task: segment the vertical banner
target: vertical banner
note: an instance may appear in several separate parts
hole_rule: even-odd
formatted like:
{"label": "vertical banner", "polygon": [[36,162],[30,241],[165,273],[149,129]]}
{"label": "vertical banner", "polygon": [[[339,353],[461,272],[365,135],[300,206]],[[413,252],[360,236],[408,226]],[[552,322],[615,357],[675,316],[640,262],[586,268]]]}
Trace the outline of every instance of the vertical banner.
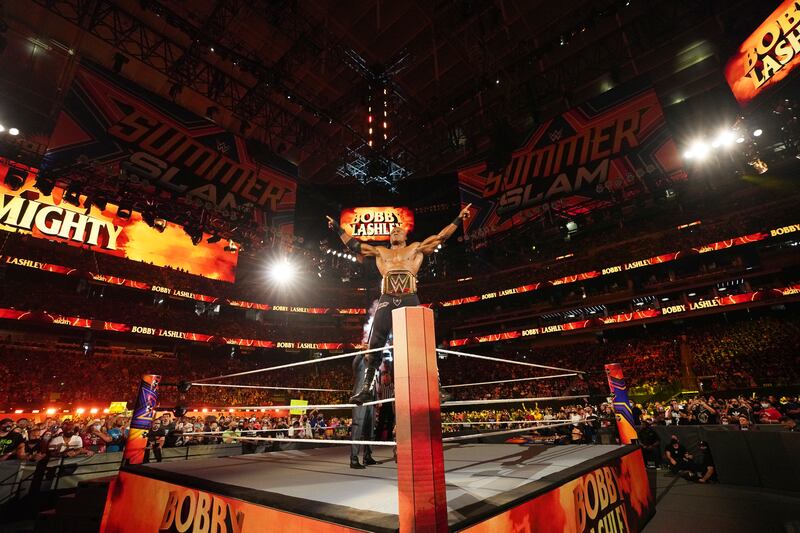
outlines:
{"label": "vertical banner", "polygon": [[523,145],[511,154],[511,161],[503,168],[490,168],[488,161],[478,162],[460,169],[458,175],[459,188],[462,205],[473,204],[472,216],[465,221],[465,231],[469,237],[502,232],[551,212],[561,217],[576,216],[666,188],[676,181],[686,180],[677,147],[669,133],[663,112],[655,90],[644,80],[638,80],[607,92],[538,126]]}
{"label": "vertical banner", "polygon": [[232,221],[242,207],[250,205],[256,209],[253,222],[265,222],[280,233],[291,234],[293,229],[297,182],[297,166],[272,154],[269,149],[227,131],[213,121],[195,114],[92,62],[83,61],[78,68],[51,137],[45,159],[50,168],[68,167],[82,157],[114,173],[124,170],[128,174],[175,195],[199,200]]}
{"label": "vertical banner", "polygon": [[124,452],[123,462],[127,464],[139,464],[143,463],[148,433],[152,425],[158,397],[158,388],[161,379],[161,375],[144,374],[140,383],[130,425],[129,433]]}
{"label": "vertical banner", "polygon": [[609,386],[613,399],[614,410],[616,414],[617,426],[622,444],[630,444],[638,440],[638,434],[634,426],[633,416],[621,365],[616,363],[605,364],[605,369],[608,379]]}

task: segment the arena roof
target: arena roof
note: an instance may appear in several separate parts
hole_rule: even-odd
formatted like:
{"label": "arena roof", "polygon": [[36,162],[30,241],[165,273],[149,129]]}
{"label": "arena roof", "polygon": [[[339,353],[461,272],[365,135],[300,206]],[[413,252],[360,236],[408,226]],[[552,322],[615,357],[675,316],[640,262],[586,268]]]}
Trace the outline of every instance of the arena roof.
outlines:
{"label": "arena roof", "polygon": [[[74,58],[89,57],[111,68],[119,53],[130,60],[120,67],[123,75],[233,130],[266,143],[274,152],[299,164],[301,179],[314,183],[352,182],[354,169],[363,171],[367,180],[393,172],[391,180],[452,170],[460,162],[520,137],[531,125],[637,76],[650,76],[666,107],[725,84],[721,69],[729,53],[773,7],[773,3],[754,0],[615,0],[556,2],[542,0],[360,1],[131,0],[123,1],[39,0],[6,4],[4,17],[11,30],[64,52],[62,60],[26,71],[27,105],[45,118],[51,118],[74,67]],[[388,88],[389,132],[385,146],[367,147],[366,109],[369,86]],[[4,56],[3,64],[20,59]]]}

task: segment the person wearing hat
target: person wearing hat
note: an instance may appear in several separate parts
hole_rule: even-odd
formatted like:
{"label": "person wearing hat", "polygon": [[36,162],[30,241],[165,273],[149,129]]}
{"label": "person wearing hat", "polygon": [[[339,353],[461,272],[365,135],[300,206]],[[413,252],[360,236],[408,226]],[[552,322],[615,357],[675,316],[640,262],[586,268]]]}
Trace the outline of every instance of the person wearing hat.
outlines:
{"label": "person wearing hat", "polygon": [[25,439],[20,433],[13,431],[15,426],[14,421],[9,418],[0,419],[0,461],[15,459],[24,460],[26,456],[24,443]]}

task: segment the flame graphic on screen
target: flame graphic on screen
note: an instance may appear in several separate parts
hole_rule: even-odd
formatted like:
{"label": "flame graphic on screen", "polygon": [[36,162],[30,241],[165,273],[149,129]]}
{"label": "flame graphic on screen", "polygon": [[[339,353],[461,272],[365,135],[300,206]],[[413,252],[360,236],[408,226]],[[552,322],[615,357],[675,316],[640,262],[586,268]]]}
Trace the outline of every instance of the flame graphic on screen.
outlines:
{"label": "flame graphic on screen", "polygon": [[[110,223],[122,229],[116,241],[116,250],[105,249],[102,240],[92,250],[158,266],[184,270],[193,274],[230,282],[234,281],[238,255],[224,251],[226,243],[221,241],[213,244],[206,242],[210,235],[205,234],[202,241],[196,247],[180,225],[168,222],[162,234],[147,225],[139,212],[133,212],[128,220],[123,220],[115,216],[117,209],[116,205],[109,203],[105,211],[101,212],[94,206],[89,215],[94,219]],[[51,196],[43,196],[33,186],[33,174],[30,174],[24,185],[18,191],[13,191],[6,185],[0,182],[0,194],[8,196],[21,196],[44,205],[55,205],[67,210],[83,214],[87,208],[74,206],[63,201],[64,192],[62,188],[55,187]],[[35,237],[57,240],[76,247],[86,246],[84,243],[43,234],[35,227],[29,233]],[[0,166],[0,178],[4,177],[9,167],[4,162]],[[15,227],[0,225],[0,230],[17,231]],[[85,204],[86,197],[81,196],[81,203]]]}

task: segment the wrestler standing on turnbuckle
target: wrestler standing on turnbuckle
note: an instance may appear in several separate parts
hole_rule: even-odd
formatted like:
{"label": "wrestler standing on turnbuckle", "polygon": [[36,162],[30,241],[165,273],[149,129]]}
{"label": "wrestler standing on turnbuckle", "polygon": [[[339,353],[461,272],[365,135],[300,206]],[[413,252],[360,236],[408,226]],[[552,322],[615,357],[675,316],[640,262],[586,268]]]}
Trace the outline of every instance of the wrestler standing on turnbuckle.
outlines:
{"label": "wrestler standing on turnbuckle", "polygon": [[[336,228],[344,244],[356,254],[376,258],[376,265],[382,276],[381,294],[369,337],[369,349],[384,347],[392,326],[392,310],[407,306],[416,306],[420,304],[417,294],[416,277],[423,260],[423,256],[432,254],[441,244],[455,233],[462,220],[468,217],[471,204],[467,204],[451,223],[437,234],[427,238],[423,242],[406,243],[407,233],[401,226],[394,227],[390,234],[390,247],[375,246],[357,241],[335,222],[331,217],[327,217],[330,229]],[[373,352],[365,355],[366,366],[355,387],[350,402],[359,405],[373,399],[375,392],[375,375],[382,361],[381,352]]]}

